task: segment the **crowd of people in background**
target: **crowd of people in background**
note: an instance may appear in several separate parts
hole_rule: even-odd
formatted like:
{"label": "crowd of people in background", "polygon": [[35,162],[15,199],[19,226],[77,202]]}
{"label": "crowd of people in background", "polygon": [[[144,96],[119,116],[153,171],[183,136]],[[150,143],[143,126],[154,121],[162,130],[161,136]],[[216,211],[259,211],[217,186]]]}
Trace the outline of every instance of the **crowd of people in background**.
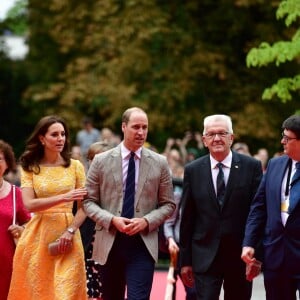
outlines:
{"label": "crowd of people in background", "polygon": [[[260,148],[252,155],[248,145],[241,141],[235,142],[230,116],[214,115],[204,119],[204,133],[187,131],[182,138],[168,137],[163,151],[159,154],[156,147],[147,141],[148,121],[146,113],[138,108],[132,108],[124,113],[122,123],[123,139],[108,128],[96,129],[93,124],[93,120],[87,117],[82,120],[82,128],[77,132],[75,143],[70,145],[68,127],[64,120],[56,116],[46,116],[39,121],[26,143],[25,150],[18,161],[18,169],[11,146],[0,140],[0,193],[2,222],[0,227],[2,236],[1,257],[6,266],[1,269],[0,298],[12,300],[17,299],[57,299],[123,299],[126,281],[128,299],[149,299],[156,257],[151,239],[158,238],[148,233],[162,223],[170,257],[175,254],[178,258],[175,270],[175,287],[177,278],[181,278],[186,292],[186,300],[201,299],[218,299],[221,286],[231,299],[250,299],[252,284],[244,279],[245,267],[240,256],[244,231],[237,233],[229,230],[245,226],[251,203],[259,184],[262,174],[266,174],[269,156],[267,148]],[[119,190],[107,181],[118,156],[123,167],[129,169],[129,158],[125,157],[130,151],[134,152],[137,171],[146,176],[143,153],[152,157],[153,162],[157,161],[163,175],[168,166],[173,192],[172,198],[166,189],[165,196],[155,200],[151,211],[148,203],[136,209],[135,216],[116,216],[121,208],[116,194],[115,207],[111,206],[111,194]],[[224,186],[231,185],[231,192],[247,200],[239,209],[236,196],[230,196],[224,189],[222,198],[227,200],[213,209],[210,204],[204,205],[205,199],[210,202],[208,173],[216,181],[221,160]],[[193,229],[200,227],[218,237],[212,241],[206,240],[202,249],[200,235],[197,246],[193,244]],[[140,271],[136,265],[123,258],[120,249],[134,252],[134,262],[139,261],[149,266],[147,272]],[[11,226],[12,184],[16,185],[17,211],[17,225]],[[232,181],[228,182],[233,163],[236,169],[247,168],[246,176],[239,175],[235,193]],[[231,219],[233,225],[223,226],[224,239],[219,231],[209,231],[222,223],[227,210],[232,215],[239,214]],[[157,203],[171,197],[174,204],[163,202],[155,223],[151,216],[157,209]],[[69,253],[59,257],[51,254],[48,245],[56,241],[58,253]],[[106,239],[105,257],[100,251],[98,243]],[[288,123],[286,130],[298,133],[298,127]],[[137,271],[141,280],[141,291],[135,287]],[[210,216],[209,222],[195,225],[206,214]],[[247,264],[251,259],[250,254],[245,252],[243,259]],[[121,173],[124,194],[126,175],[116,168]],[[162,174],[156,174],[157,185],[151,187],[159,187]],[[109,283],[118,278],[118,290]],[[215,192],[218,200],[218,183],[214,183]],[[14,238],[21,237],[20,242],[15,247]],[[135,184],[137,190],[140,178],[136,175]],[[201,207],[196,206],[200,198],[203,203]],[[138,144],[135,136],[138,132],[140,139]],[[286,144],[297,137],[284,140]],[[172,298],[176,300],[176,286]],[[236,273],[232,273],[231,266],[235,267]],[[241,195],[241,184],[245,188]],[[243,219],[239,216],[243,210]],[[231,262],[227,266],[228,256]],[[111,190],[109,197],[106,190]],[[252,208],[253,215],[256,208]]]}
{"label": "crowd of people in background", "polygon": [[[239,153],[249,156],[253,156],[253,157],[261,162],[263,172],[265,172],[269,158],[269,153],[267,149],[265,148],[259,148],[255,154],[253,155],[251,155],[250,150],[249,152],[249,147],[246,143],[242,142],[238,142],[233,144],[232,149],[233,150]],[[278,153],[275,153],[273,157],[278,156]]]}

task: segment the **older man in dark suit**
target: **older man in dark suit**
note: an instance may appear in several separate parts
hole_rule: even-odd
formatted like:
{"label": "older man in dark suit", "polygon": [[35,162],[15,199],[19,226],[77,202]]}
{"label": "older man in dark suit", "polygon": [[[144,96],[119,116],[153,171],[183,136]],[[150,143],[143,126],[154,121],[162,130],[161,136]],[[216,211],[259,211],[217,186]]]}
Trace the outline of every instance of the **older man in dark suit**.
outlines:
{"label": "older man in dark suit", "polygon": [[245,271],[245,265],[240,257],[245,226],[251,203],[262,176],[262,168],[260,162],[251,157],[231,151],[231,146],[234,139],[231,117],[224,115],[214,115],[204,118],[203,143],[209,150],[209,154],[192,162],[185,167],[182,203],[182,219],[180,233],[181,273],[185,284],[191,286],[195,283],[198,300],[218,300],[223,283],[224,297],[229,300],[247,300],[251,299],[252,285],[246,280]]}

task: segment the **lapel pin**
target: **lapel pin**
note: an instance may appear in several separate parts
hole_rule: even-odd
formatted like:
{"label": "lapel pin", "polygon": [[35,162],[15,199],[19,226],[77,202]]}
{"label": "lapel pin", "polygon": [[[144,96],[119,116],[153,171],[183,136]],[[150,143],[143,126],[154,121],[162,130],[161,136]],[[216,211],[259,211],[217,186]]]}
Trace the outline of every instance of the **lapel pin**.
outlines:
{"label": "lapel pin", "polygon": [[235,165],[235,168],[238,169],[238,165]]}

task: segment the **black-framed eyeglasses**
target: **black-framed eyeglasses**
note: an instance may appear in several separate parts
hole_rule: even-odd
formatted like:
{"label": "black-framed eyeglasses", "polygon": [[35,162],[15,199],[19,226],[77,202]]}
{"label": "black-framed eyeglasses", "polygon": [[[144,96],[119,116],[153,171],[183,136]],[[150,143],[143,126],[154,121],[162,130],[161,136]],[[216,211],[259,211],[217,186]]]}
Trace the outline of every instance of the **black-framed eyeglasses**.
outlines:
{"label": "black-framed eyeglasses", "polygon": [[282,132],[282,139],[287,143],[291,140],[298,140],[298,138],[296,137],[290,137],[284,134],[284,132]]}
{"label": "black-framed eyeglasses", "polygon": [[225,138],[229,133],[230,132],[225,132],[226,131],[222,132],[209,132],[204,134],[205,137],[209,139],[212,139],[216,137],[216,135],[217,135],[222,138]]}

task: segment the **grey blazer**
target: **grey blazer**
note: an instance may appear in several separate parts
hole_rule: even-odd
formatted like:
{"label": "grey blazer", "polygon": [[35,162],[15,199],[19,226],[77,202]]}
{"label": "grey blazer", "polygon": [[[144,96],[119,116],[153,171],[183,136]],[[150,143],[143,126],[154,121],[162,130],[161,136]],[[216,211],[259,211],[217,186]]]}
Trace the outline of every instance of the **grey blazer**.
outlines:
{"label": "grey blazer", "polygon": [[[88,191],[88,195],[86,199],[83,203],[84,210],[89,217],[96,222],[96,232],[92,258],[101,264],[105,264],[114,241],[117,230],[111,225],[111,221],[114,216],[121,216],[123,201],[123,187],[122,168],[121,145],[103,153],[97,154],[94,158],[87,175],[86,187]],[[155,261],[157,261],[158,255],[158,227],[166,219],[171,216],[175,208],[173,196],[173,191],[172,180],[169,167],[165,157],[146,148],[142,148],[138,182],[135,197],[135,206],[134,217],[143,217],[148,221],[149,227],[147,232],[142,232],[141,236],[149,252]]]}

